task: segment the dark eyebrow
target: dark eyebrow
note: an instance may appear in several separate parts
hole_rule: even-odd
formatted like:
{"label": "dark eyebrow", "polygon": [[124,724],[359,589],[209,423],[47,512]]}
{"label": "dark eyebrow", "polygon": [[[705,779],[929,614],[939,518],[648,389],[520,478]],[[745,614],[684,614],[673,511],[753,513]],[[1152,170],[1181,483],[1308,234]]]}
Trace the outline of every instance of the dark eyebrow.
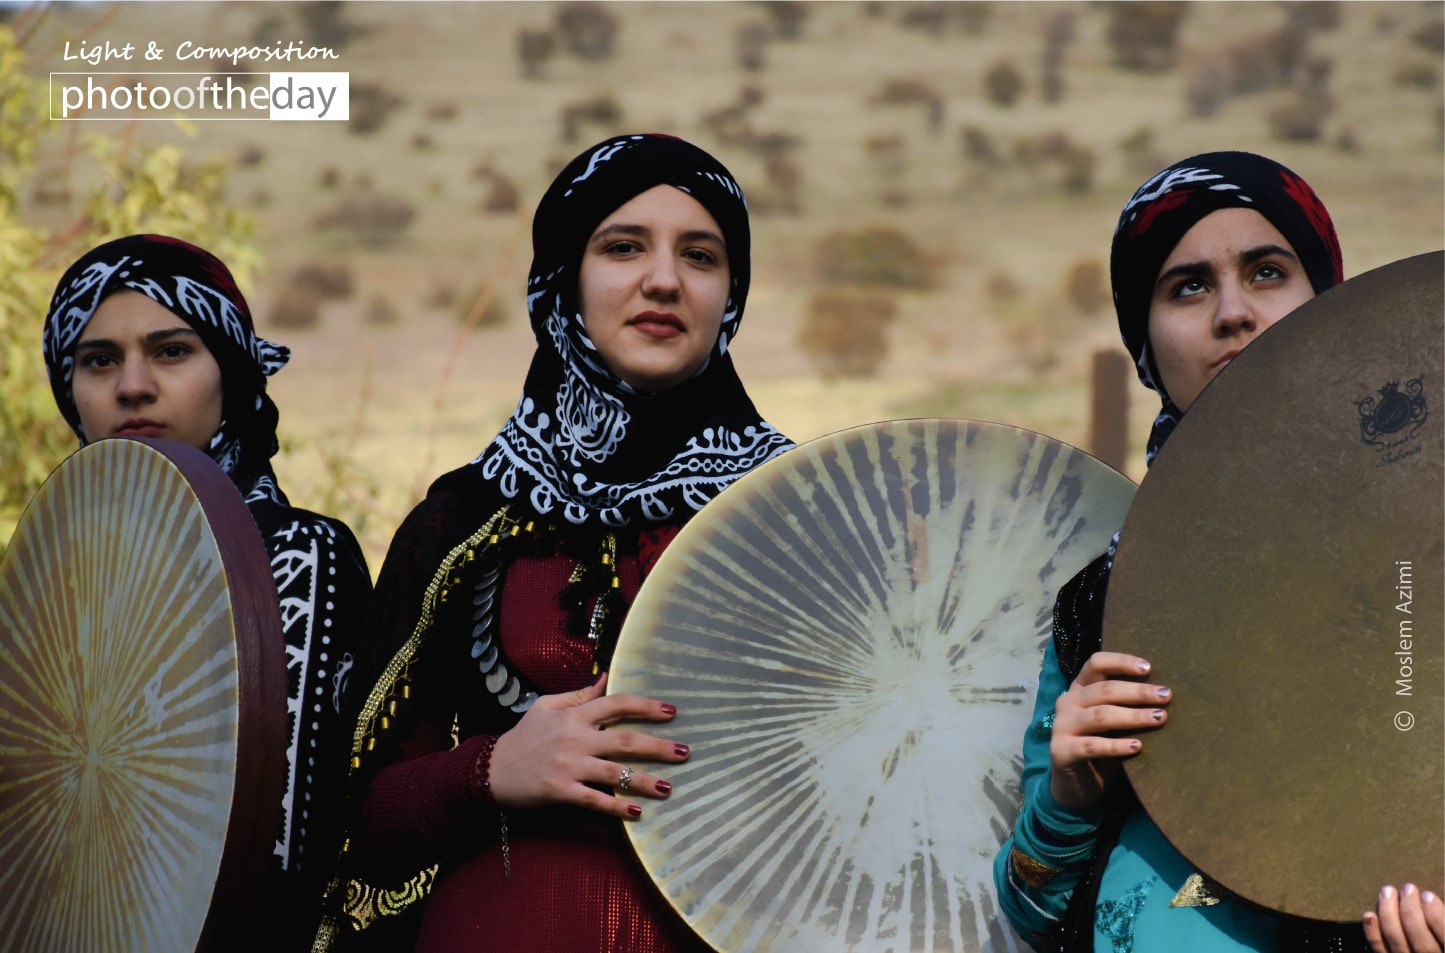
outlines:
{"label": "dark eyebrow", "polygon": [[1240,254],[1239,258],[1240,264],[1252,264],[1263,259],[1271,257],[1282,257],[1297,262],[1297,257],[1289,248],[1271,244],[1253,247]]}
{"label": "dark eyebrow", "polygon": [[[590,242],[596,242],[616,236],[646,236],[650,232],[645,226],[627,223],[616,223],[600,230],[592,236]],[[689,230],[680,236],[684,242],[713,242],[725,249],[727,245],[720,235],[708,230]]]}
{"label": "dark eyebrow", "polygon": [[[199,335],[192,327],[178,327],[161,329],[147,333],[141,339],[143,344],[152,345],[174,339],[186,337],[199,339]],[[79,343],[76,348],[76,352],[115,349],[119,347],[116,342],[108,339],[89,339]]]}
{"label": "dark eyebrow", "polygon": [[[1160,274],[1154,286],[1155,290],[1180,278],[1189,278],[1206,277],[1212,273],[1212,267],[1206,262],[1183,262]],[[1273,244],[1264,244],[1247,249],[1236,256],[1239,265],[1249,265],[1271,257],[1281,257],[1293,262],[1298,262],[1297,256],[1288,248]]]}

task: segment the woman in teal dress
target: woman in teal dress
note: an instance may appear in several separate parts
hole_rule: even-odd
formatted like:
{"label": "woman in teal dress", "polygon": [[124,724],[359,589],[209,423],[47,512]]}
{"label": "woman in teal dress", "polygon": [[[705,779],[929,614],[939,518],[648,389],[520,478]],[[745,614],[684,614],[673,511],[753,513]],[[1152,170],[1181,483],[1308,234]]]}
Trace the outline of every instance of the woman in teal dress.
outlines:
{"label": "woman in teal dress", "polygon": [[[1147,659],[1101,650],[1101,619],[1115,543],[1060,590],[1054,612],[1053,639],[1045,652],[1033,722],[1024,740],[1023,801],[1013,833],[995,859],[995,879],[1001,905],[1015,927],[1041,950],[1117,953],[1280,950],[1396,953],[1440,951],[1445,931],[1445,907],[1439,897],[1414,885],[1386,886],[1361,927],[1308,924],[1276,916],[1237,900],[1199,874],[1167,841],[1140,806],[1121,771],[1122,760],[1139,752],[1142,741],[1129,735],[1167,723],[1170,688],[1147,682]],[[1111,278],[1120,330],[1143,384],[1159,394],[1162,404],[1146,446],[1149,463],[1207,383],[1260,333],[1304,302],[1343,280],[1342,255],[1330,216],[1312,189],[1292,171],[1264,157],[1239,151],[1193,155],[1152,177],[1129,199],[1117,224],[1111,254]]]}

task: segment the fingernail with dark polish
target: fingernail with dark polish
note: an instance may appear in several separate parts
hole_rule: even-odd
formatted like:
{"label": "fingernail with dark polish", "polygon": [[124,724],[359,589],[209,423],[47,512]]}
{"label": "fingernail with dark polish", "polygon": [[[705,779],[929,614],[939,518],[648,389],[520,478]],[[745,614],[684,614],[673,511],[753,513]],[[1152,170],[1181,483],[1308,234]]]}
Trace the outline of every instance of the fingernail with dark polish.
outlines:
{"label": "fingernail with dark polish", "polygon": [[658,780],[655,784],[655,788],[658,793],[665,795],[670,794],[672,787],[670,782],[663,780]]}
{"label": "fingernail with dark polish", "polygon": [[1131,750],[1135,751],[1139,750],[1141,745],[1138,740],[1131,740],[1128,746]]}
{"label": "fingernail with dark polish", "polygon": [[662,713],[668,716],[672,716],[676,714],[677,710],[674,705],[666,703],[660,703],[660,709]]}
{"label": "fingernail with dark polish", "polygon": [[689,746],[680,743],[675,745],[674,752],[677,757],[681,758],[685,758],[689,756],[690,752]]}
{"label": "fingernail with dark polish", "polygon": [[1165,713],[1161,710],[1155,709],[1157,710],[1152,711],[1151,714],[1152,719],[1157,722],[1162,721]]}
{"label": "fingernail with dark polish", "polygon": [[642,813],[642,807],[636,804],[631,804],[627,806],[627,811],[630,817],[639,818]]}

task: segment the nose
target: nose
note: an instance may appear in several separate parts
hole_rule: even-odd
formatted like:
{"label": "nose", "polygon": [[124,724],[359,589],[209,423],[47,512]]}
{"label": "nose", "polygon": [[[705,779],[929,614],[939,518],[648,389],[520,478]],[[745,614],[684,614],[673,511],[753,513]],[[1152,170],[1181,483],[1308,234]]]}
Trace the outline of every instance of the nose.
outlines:
{"label": "nose", "polygon": [[1259,320],[1253,301],[1245,288],[1237,282],[1223,282],[1217,293],[1214,320],[1214,336],[1222,338],[1251,333],[1258,329]]}
{"label": "nose", "polygon": [[657,255],[652,258],[642,283],[642,294],[651,299],[667,301],[677,298],[680,294],[680,274],[674,259],[667,255]]}
{"label": "nose", "polygon": [[157,383],[151,369],[145,360],[130,360],[123,364],[117,382],[116,398],[120,404],[127,407],[140,405],[153,401],[157,395]]}

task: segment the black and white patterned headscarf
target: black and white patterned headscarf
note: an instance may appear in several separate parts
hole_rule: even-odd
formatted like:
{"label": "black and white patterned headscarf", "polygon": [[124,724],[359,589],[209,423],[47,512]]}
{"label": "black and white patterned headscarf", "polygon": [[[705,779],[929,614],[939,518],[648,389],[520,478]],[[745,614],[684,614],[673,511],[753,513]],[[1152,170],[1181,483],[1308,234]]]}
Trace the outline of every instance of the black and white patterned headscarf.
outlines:
{"label": "black and white patterned headscarf", "polygon": [[1121,336],[1135,362],[1140,382],[1159,393],[1163,403],[1147,444],[1147,458],[1151,463],[1182,415],[1163,387],[1148,340],[1148,318],[1154,285],[1162,266],[1186,232],[1206,216],[1223,208],[1247,208],[1259,212],[1285,237],[1299,257],[1316,295],[1343,281],[1342,252],[1332,221],[1321,200],[1303,179],[1276,161],[1248,152],[1228,151],[1195,155],[1165,169],[1145,182],[1126,203],[1117,225],[1111,249],[1111,282]]}
{"label": "black and white patterned headscarf", "polygon": [[[633,522],[684,521],[736,479],[793,444],[759,417],[735,372],[727,349],[737,333],[750,282],[750,238],[746,202],[730,172],[705,151],[678,138],[660,135],[623,135],[600,142],[572,160],[544,194],[533,220],[534,257],[528,283],[528,308],[537,344],[518,407],[496,438],[471,464],[440,479],[438,486],[497,490],[504,501],[523,500],[540,516],[558,516],[573,525],[621,526]],[[732,284],[718,337],[707,360],[692,379],[660,395],[639,393],[608,368],[585,330],[576,291],[583,252],[593,232],[610,213],[639,194],[665,183],[694,197],[718,222],[725,242]]]}
{"label": "black and white patterned headscarf", "polygon": [[290,350],[257,337],[247,303],[226,266],[211,253],[179,239],[160,235],[132,235],[97,246],[74,263],[60,279],[46,317],[43,339],[44,358],[56,404],[84,446],[87,441],[73,397],[74,353],[85,327],[107,296],[120,291],[136,291],[161,305],[193,327],[221,368],[223,389],[223,419],[205,452],[234,480],[250,502],[254,493],[279,498],[268,460],[277,452],[277,409],[266,392],[266,378],[286,364]]}

